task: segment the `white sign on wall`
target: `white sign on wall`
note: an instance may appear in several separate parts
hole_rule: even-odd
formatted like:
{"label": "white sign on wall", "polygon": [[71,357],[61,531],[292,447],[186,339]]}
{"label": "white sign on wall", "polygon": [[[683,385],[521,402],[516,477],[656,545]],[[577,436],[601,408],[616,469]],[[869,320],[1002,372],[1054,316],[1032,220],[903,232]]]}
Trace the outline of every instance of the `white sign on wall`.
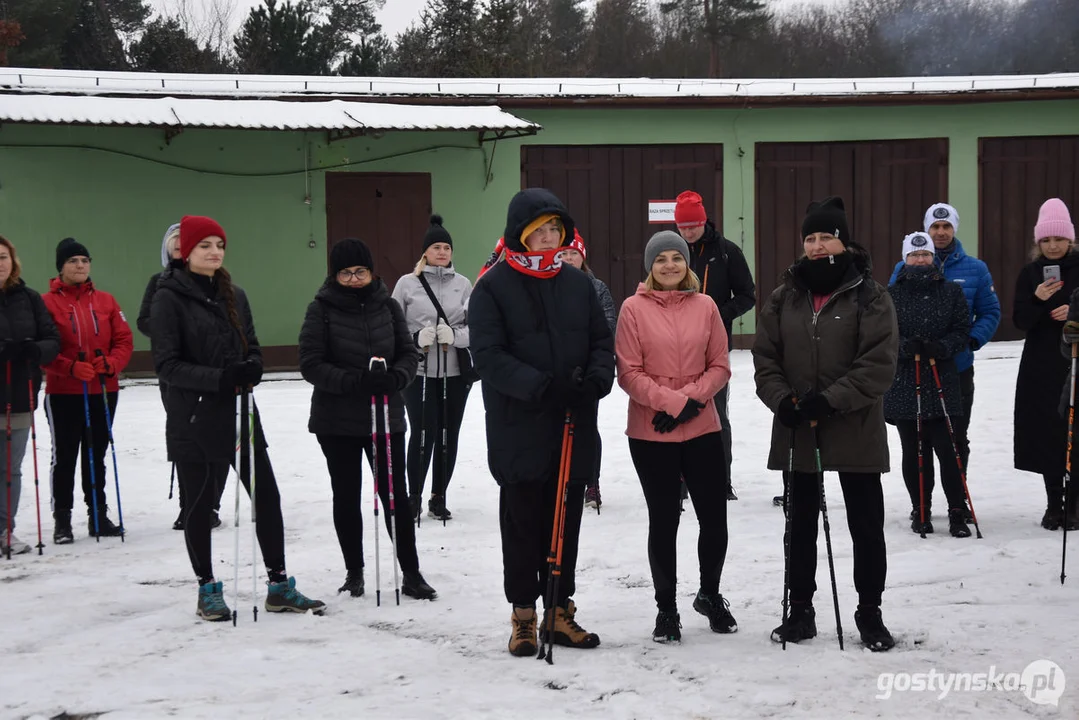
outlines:
{"label": "white sign on wall", "polygon": [[651,224],[675,223],[675,200],[648,200],[648,223]]}

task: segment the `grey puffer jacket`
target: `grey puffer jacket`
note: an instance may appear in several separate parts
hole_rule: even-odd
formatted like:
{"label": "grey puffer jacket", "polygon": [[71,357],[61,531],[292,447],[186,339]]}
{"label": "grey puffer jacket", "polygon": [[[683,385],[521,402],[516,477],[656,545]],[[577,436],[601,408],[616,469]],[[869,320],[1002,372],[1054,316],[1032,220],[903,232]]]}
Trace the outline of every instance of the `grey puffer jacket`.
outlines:
{"label": "grey puffer jacket", "polygon": [[[443,309],[454,333],[453,348],[446,354],[448,368],[442,368],[442,353],[433,346],[427,350],[426,373],[428,377],[457,376],[461,374],[457,354],[454,348],[469,348],[468,305],[472,290],[472,286],[468,278],[455,272],[453,266],[439,267],[428,265],[423,270],[424,276]],[[415,340],[417,334],[424,326],[437,325],[438,319],[435,307],[416,274],[410,273],[397,280],[392,296],[402,308],[410,332]],[[424,350],[419,348],[420,357],[417,375],[424,374]]]}
{"label": "grey puffer jacket", "polygon": [[613,299],[613,297],[607,285],[590,271],[588,271],[588,275],[592,281],[601,305],[607,323],[611,331],[612,337],[615,335],[618,317],[618,310]]}

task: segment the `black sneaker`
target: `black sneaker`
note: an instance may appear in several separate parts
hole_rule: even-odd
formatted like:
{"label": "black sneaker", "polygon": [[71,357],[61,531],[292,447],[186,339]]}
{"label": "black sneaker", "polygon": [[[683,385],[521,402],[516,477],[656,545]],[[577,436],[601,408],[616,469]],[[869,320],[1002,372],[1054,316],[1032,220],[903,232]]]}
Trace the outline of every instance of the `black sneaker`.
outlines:
{"label": "black sneaker", "polygon": [[781,643],[781,642],[796,643],[816,637],[817,631],[815,623],[815,611],[811,604],[803,603],[792,603],[786,624],[782,624],[772,631],[771,638],[774,642]]}
{"label": "black sneaker", "polygon": [[419,524],[423,510],[422,495],[411,495],[409,498],[409,505],[412,515],[413,522]]}
{"label": "black sneaker", "polygon": [[211,512],[211,524],[210,522],[211,529],[215,529],[221,527],[222,523],[217,510]]}
{"label": "black sneaker", "polygon": [[184,519],[184,511],[182,507],[175,521],[172,526],[172,529],[178,531],[183,531],[185,526]]}
{"label": "black sneaker", "polygon": [[681,627],[679,614],[675,611],[664,611],[660,610],[657,616],[655,628],[653,632],[652,638],[654,642],[664,643],[681,642]]}
{"label": "black sneaker", "polygon": [[1041,520],[1041,527],[1045,529],[1054,531],[1059,529],[1063,523],[1063,513],[1061,509],[1051,507],[1046,509]]}
{"label": "black sneaker", "polygon": [[729,611],[729,603],[720,593],[708,594],[700,590],[693,601],[693,609],[708,618],[710,627],[713,632],[726,634],[737,632],[738,628],[737,623]]}
{"label": "black sneaker", "polygon": [[965,502],[962,509],[963,513],[963,518],[965,522],[969,523],[973,523],[974,519],[973,514],[969,507]]}
{"label": "black sneaker", "polygon": [[[100,509],[98,517],[98,530],[101,537],[119,537],[123,535],[123,531],[121,527],[116,526],[107,516],[107,507]],[[96,536],[94,519],[92,510],[88,514],[88,532],[91,538]]]}
{"label": "black sneaker", "polygon": [[432,494],[428,506],[428,515],[432,518],[445,521],[452,518],[452,513],[446,508],[444,496]]}
{"label": "black sneaker", "polygon": [[956,508],[949,510],[949,531],[952,536],[958,538],[965,538],[971,536],[971,532],[969,527],[964,520],[964,514],[962,509]]}
{"label": "black sneaker", "polygon": [[419,571],[405,572],[402,584],[402,591],[405,595],[416,599],[425,600],[433,600],[437,598],[437,593],[434,588],[429,585]]}
{"label": "black sneaker", "polygon": [[737,501],[738,497],[733,488],[733,484],[728,486],[727,499],[729,501]]}
{"label": "black sneaker", "polygon": [[927,534],[933,533],[934,529],[931,520],[931,510],[929,506],[926,506],[925,513],[925,522],[921,523],[921,511],[919,507],[914,507],[910,513],[911,527],[912,532],[920,535],[923,531]]}
{"label": "black sneaker", "polygon": [[875,653],[889,650],[894,647],[895,643],[894,639],[883,623],[881,612],[879,607],[860,609],[855,612],[855,621],[862,640],[866,647]]}
{"label": "black sneaker", "polygon": [[338,589],[337,593],[348,592],[353,597],[363,597],[365,590],[364,575],[362,570],[354,571],[348,571],[343,585]]}
{"label": "black sneaker", "polygon": [[783,507],[784,503],[784,496],[778,495],[773,497],[772,501],[774,506]]}
{"label": "black sneaker", "polygon": [[71,523],[71,511],[57,511],[53,513],[54,519],[54,532],[53,536],[54,544],[60,545],[74,543],[74,538]]}

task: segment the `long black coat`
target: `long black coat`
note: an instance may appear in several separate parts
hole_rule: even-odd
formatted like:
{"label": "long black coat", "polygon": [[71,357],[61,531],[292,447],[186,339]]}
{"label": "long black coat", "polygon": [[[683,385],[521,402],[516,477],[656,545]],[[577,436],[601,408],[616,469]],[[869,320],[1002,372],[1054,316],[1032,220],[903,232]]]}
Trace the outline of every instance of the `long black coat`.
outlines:
{"label": "long black coat", "polygon": [[[888,291],[895,305],[900,339],[898,359],[895,381],[885,397],[884,410],[886,420],[892,423],[901,420],[915,420],[917,416],[915,361],[905,344],[905,340],[939,341],[947,351],[945,357],[935,358],[948,412],[952,418],[962,415],[961,391],[954,356],[967,347],[971,327],[968,307],[961,287],[956,283],[949,281],[935,268],[929,268],[926,274],[911,273],[905,265]],[[921,368],[921,403],[923,419],[943,418],[943,414],[928,357],[923,357]]]}
{"label": "long black coat", "polygon": [[[369,285],[359,290],[342,287],[334,278],[328,278],[308,307],[299,338],[300,369],[304,379],[314,385],[308,429],[313,433],[365,437],[369,437],[371,430],[371,398],[345,394],[343,386],[347,373],[367,373],[370,357],[382,357],[387,361],[388,371],[396,376],[400,388],[404,389],[415,376],[420,356],[400,306],[390,295],[382,279],[376,279]],[[404,405],[401,393],[390,393],[390,433],[404,432],[406,428]],[[383,412],[380,400],[377,413]]]}
{"label": "long black coat", "polygon": [[151,337],[150,321],[152,306],[152,302],[157,290],[159,282],[166,272],[162,271],[151,276],[145,289],[136,323],[138,330],[147,337]]}
{"label": "long black coat", "polygon": [[[168,460],[187,462],[230,462],[234,460],[237,423],[235,395],[231,392],[221,393],[219,388],[224,368],[234,363],[252,360],[262,363],[261,349],[255,332],[249,303],[243,290],[234,285],[235,305],[244,333],[243,337],[230,321],[225,300],[216,292],[209,293],[184,269],[170,268],[165,271],[152,302],[150,325],[153,360],[158,377],[168,385],[166,435]],[[265,437],[256,411],[256,441],[265,447]]]}
{"label": "long black coat", "polygon": [[[1061,356],[1060,345],[1064,323],[1050,318],[1050,311],[1068,303],[1072,294],[1079,286],[1079,254],[1071,253],[1058,262],[1041,259],[1024,266],[1016,281],[1012,320],[1016,327],[1026,333],[1017,379],[1014,409],[1013,455],[1015,469],[1039,473],[1063,473],[1067,439],[1067,425],[1057,412],[1062,387],[1068,375],[1071,360]],[[1034,294],[1036,287],[1043,282],[1043,267],[1050,264],[1060,264],[1064,287],[1047,301],[1040,301]]]}
{"label": "long black coat", "polygon": [[[11,395],[12,413],[26,413],[30,412],[29,379],[33,381],[34,407],[38,406],[37,400],[42,378],[41,366],[52,362],[60,351],[60,335],[39,293],[25,285],[21,278],[10,290],[0,290],[0,343],[7,341],[35,340],[41,352],[41,363],[28,370],[27,362],[12,362]],[[6,385],[2,365],[0,368],[0,404],[7,404]]]}
{"label": "long black coat", "polygon": [[702,283],[701,292],[713,298],[719,309],[728,337],[729,348],[733,348],[733,321],[756,306],[755,284],[742,250],[734,243],[722,236],[710,219],[706,224],[705,231],[701,238],[690,247],[690,265]]}
{"label": "long black coat", "polygon": [[[590,277],[566,263],[552,279],[527,276],[503,261],[490,269],[477,283],[471,295],[468,314],[471,347],[484,398],[489,469],[498,484],[545,482],[557,477],[565,409],[545,400],[543,395],[555,377],[569,382],[575,367],[583,368],[585,381],[594,384],[602,396],[608,395],[614,381],[614,341]],[[567,242],[573,237],[573,224],[560,201],[546,190],[532,189],[516,197],[509,210],[505,244],[510,251],[524,251],[519,234],[533,220],[549,212],[562,216]],[[594,474],[597,406],[578,408],[570,480],[582,483]]]}

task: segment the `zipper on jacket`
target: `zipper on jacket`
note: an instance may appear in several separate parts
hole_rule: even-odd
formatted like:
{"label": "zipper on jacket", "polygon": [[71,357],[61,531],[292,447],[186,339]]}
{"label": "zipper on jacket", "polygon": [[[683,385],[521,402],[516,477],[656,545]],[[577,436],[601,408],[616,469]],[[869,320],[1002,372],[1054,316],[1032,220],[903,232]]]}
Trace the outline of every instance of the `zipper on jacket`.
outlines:
{"label": "zipper on jacket", "polygon": [[[856,288],[864,282],[864,278],[859,277],[855,282],[846,286],[839,288],[829,296],[819,309],[814,310],[812,318],[813,332],[813,336],[814,386],[813,391],[819,392],[819,354],[820,340],[818,322],[818,317],[832,302],[836,297],[852,289]],[[813,296],[812,292],[807,290],[807,298],[812,308],[813,306]],[[797,387],[794,392],[797,394]]]}

